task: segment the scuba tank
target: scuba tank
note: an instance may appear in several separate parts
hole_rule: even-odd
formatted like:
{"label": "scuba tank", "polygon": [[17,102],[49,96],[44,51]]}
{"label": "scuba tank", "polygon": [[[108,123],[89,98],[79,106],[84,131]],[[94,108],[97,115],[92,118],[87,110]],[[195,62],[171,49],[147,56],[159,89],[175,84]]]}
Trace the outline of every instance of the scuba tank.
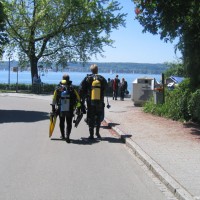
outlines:
{"label": "scuba tank", "polygon": [[97,76],[94,76],[93,79],[91,90],[91,100],[94,101],[99,101],[101,98],[101,82],[99,81]]}
{"label": "scuba tank", "polygon": [[70,111],[70,94],[69,90],[65,87],[63,87],[61,92],[61,96],[60,99],[61,97],[60,102],[60,110],[61,112],[66,111]]}

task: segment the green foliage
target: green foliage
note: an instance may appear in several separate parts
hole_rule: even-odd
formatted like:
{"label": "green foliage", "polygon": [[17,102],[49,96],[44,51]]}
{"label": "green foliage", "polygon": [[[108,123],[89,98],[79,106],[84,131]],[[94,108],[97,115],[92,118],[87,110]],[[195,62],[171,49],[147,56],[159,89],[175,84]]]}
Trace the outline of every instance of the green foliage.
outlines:
{"label": "green foliage", "polygon": [[[164,0],[132,0],[135,4],[140,10],[140,14],[136,17],[140,23],[144,28],[144,32],[148,31],[153,34],[160,34],[161,39],[163,39],[167,42],[172,40],[178,37],[182,38],[183,34],[199,23],[200,13],[199,11],[200,7],[200,2],[195,0],[184,0],[186,1],[179,0],[173,1],[175,0],[162,1]],[[195,34],[196,36],[199,35],[199,31],[195,30],[197,31]]]}
{"label": "green foliage", "polygon": [[189,113],[190,114],[191,118],[193,121],[197,121],[200,122],[200,89],[197,89],[191,96],[190,100],[189,101],[188,107]]}
{"label": "green foliage", "polygon": [[143,31],[145,32],[147,31],[153,34],[159,34],[161,39],[162,39],[166,42],[168,41],[172,41],[177,38],[179,38],[179,42],[175,47],[180,49],[183,55],[184,65],[188,75],[191,79],[191,83],[195,89],[200,85],[200,44],[200,1],[196,0],[170,0],[166,1],[160,0],[133,0],[136,6],[140,11],[136,18],[144,28]]}
{"label": "green foliage", "polygon": [[173,90],[171,91],[166,90],[165,95],[165,103],[163,104],[159,104],[157,105],[153,103],[153,100],[150,101],[145,104],[144,109],[145,112],[149,112],[156,115],[161,116],[162,116],[173,119],[174,120],[187,121],[191,119],[191,115],[188,110],[189,100],[190,102],[190,97],[192,93],[191,84],[189,79],[186,79]]}
{"label": "green foliage", "polygon": [[186,77],[187,77],[187,74],[185,69],[183,63],[177,62],[179,63],[166,63],[167,66],[168,64],[169,68],[164,72],[165,76],[165,77],[169,77],[173,75],[175,76]]}
{"label": "green foliage", "polygon": [[[10,91],[16,92],[17,88],[18,90],[18,92],[25,93],[32,93],[36,92],[34,90],[34,86],[29,84],[21,84],[15,85],[17,84],[0,84],[0,90],[4,92],[12,92]],[[44,84],[40,85],[41,89],[40,87],[40,93],[43,94],[53,94],[54,90],[55,90],[56,84]],[[77,91],[78,89],[78,87],[80,86],[73,86]]]}
{"label": "green foliage", "polygon": [[166,104],[167,110],[166,117],[168,117],[175,120],[189,120],[189,116],[187,108],[189,98],[190,94],[190,90],[188,90],[183,86],[185,85],[180,85],[180,86],[176,88],[172,91],[169,91],[166,95]]}
{"label": "green foliage", "polygon": [[5,24],[6,18],[3,5],[1,1],[0,3],[0,57],[2,56],[3,50],[3,46],[7,43],[8,43],[7,33],[6,35],[5,31]]}
{"label": "green foliage", "polygon": [[[8,92],[11,91],[16,91],[18,88],[18,92],[23,92],[32,93],[33,91],[33,85],[25,84],[9,84],[11,85],[7,84],[0,84],[0,90],[5,92],[8,91]],[[54,84],[44,84],[42,85],[41,86],[41,93],[48,94],[52,94],[54,92],[55,88],[56,85]]]}

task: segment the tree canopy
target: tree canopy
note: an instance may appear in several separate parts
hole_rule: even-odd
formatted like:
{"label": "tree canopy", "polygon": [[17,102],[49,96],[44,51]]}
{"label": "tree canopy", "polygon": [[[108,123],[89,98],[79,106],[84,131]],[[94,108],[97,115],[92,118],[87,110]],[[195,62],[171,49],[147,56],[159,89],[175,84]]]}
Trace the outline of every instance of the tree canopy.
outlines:
{"label": "tree canopy", "polygon": [[75,61],[88,61],[92,55],[102,54],[104,45],[112,45],[114,41],[110,38],[110,34],[113,29],[117,29],[121,26],[125,26],[125,14],[120,13],[121,8],[119,3],[117,1],[105,0],[92,0],[94,1],[86,0],[3,0],[7,16],[7,32],[11,40],[10,45],[11,49],[19,53],[19,57],[29,61],[30,61],[32,76],[38,73],[37,68],[38,61],[47,62],[53,62],[59,64]]}
{"label": "tree canopy", "polygon": [[165,41],[172,41],[178,37],[179,39],[177,46],[182,52],[183,56],[184,65],[191,79],[192,83],[194,87],[200,87],[200,24],[200,1],[198,0],[161,0],[133,0],[136,6],[135,11],[137,15],[137,19],[144,28],[143,31],[145,32],[147,31],[153,34],[159,34],[161,39]]}
{"label": "tree canopy", "polygon": [[4,45],[8,42],[8,40],[7,36],[5,32],[5,21],[6,17],[4,11],[3,5],[1,1],[0,2],[0,57],[2,56],[3,50]]}

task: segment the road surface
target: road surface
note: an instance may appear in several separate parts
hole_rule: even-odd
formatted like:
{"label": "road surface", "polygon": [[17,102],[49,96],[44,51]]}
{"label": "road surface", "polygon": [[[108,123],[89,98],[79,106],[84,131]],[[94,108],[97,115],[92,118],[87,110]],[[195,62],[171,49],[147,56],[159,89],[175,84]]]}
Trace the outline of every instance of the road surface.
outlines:
{"label": "road surface", "polygon": [[99,200],[156,200],[173,199],[170,195],[167,196],[144,170],[138,162],[127,149],[120,139],[119,139],[110,131],[106,125],[102,125],[101,130],[102,140],[96,139],[92,142],[86,138],[89,136],[88,128],[82,119],[78,128],[73,128],[71,135],[72,142],[69,144],[59,139],[60,135],[59,130],[59,119],[57,122],[55,130],[51,140],[48,136],[49,116],[51,97],[15,97],[4,95],[0,97],[0,162],[0,200]]}

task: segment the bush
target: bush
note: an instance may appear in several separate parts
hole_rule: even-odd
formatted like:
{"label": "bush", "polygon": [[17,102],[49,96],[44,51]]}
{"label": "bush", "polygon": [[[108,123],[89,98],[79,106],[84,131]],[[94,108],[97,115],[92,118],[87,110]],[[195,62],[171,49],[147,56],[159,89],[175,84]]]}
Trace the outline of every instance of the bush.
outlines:
{"label": "bush", "polygon": [[182,121],[186,120],[187,121],[191,119],[191,116],[189,112],[188,111],[188,102],[189,102],[192,91],[189,79],[186,79],[173,90],[170,91],[166,89],[165,92],[165,104],[157,104],[157,105],[153,103],[153,99],[152,99],[144,105],[144,111],[147,112],[158,115],[158,116],[162,116],[173,119],[174,120],[178,120]]}
{"label": "bush", "polygon": [[187,107],[189,95],[188,96],[188,91],[184,90],[180,87],[177,88],[170,92],[169,91],[167,96],[166,94],[166,105],[165,105],[167,108],[166,113],[165,115],[170,118],[174,120],[189,120],[189,117]]}
{"label": "bush", "polygon": [[42,93],[53,93],[55,89],[56,85],[54,84],[43,84],[42,89]]}
{"label": "bush", "polygon": [[[54,90],[55,90],[56,84],[42,84],[40,88],[39,89],[39,93],[44,94],[53,94]],[[33,85],[27,84],[18,84],[18,93],[19,92],[33,93],[37,93],[34,88]],[[4,92],[8,92],[12,91],[16,92],[17,88],[16,86],[17,86],[16,84],[0,84],[0,90]],[[74,86],[75,89],[78,90],[78,86]]]}
{"label": "bush", "polygon": [[[16,91],[18,89],[18,92],[25,92],[32,93],[33,91],[33,86],[29,84],[18,84],[18,88],[17,85],[15,84],[0,84],[0,90],[4,91],[5,92]],[[54,89],[55,91],[55,87],[56,85],[54,84],[45,84],[41,85],[41,93],[49,94],[53,93]]]}

